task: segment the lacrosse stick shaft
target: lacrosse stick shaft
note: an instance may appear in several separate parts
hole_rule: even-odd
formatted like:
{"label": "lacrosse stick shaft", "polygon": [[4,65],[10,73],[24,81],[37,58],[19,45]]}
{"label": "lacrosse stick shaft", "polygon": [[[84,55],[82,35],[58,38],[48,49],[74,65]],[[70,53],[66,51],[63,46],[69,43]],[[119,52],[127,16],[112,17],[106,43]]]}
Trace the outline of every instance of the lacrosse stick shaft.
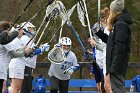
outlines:
{"label": "lacrosse stick shaft", "polygon": [[[50,39],[49,43],[52,41],[56,33],[60,30],[61,34],[63,32],[61,32],[64,25],[65,25],[66,21],[63,21],[62,19],[62,24],[61,25],[58,29],[54,34],[52,38]],[[60,41],[60,36],[59,39]]]}
{"label": "lacrosse stick shaft", "polygon": [[64,26],[60,26],[57,31],[56,30],[54,34],[48,43],[49,45],[53,39],[58,31]]}
{"label": "lacrosse stick shaft", "polygon": [[14,25],[19,19],[28,7],[31,3],[33,0],[30,0],[28,4],[26,6],[18,16],[14,21],[13,24],[14,27]]}
{"label": "lacrosse stick shaft", "polygon": [[38,46],[41,39],[44,34],[44,33],[50,22],[50,19],[46,24],[38,40],[36,44],[36,46]]}
{"label": "lacrosse stick shaft", "polygon": [[61,20],[67,20],[69,26],[71,27],[72,31],[78,40],[78,41],[83,49],[85,53],[86,51],[87,53],[87,51],[80,37],[74,27],[70,21],[69,16],[68,18],[67,12],[65,8],[66,7],[61,7],[61,4],[59,4],[61,9],[60,9],[63,14],[63,15],[66,17]]}
{"label": "lacrosse stick shaft", "polygon": [[41,24],[38,29],[35,35],[30,39],[26,45],[27,45],[34,39],[35,39],[39,32],[41,28],[44,24],[45,23],[46,15],[45,16],[42,22],[41,23]]}
{"label": "lacrosse stick shaft", "polygon": [[62,26],[60,30],[59,39],[58,43],[59,41],[60,43],[61,34],[62,36],[62,31],[63,27],[66,22],[67,21],[62,20],[61,26]]}
{"label": "lacrosse stick shaft", "polygon": [[36,12],[25,24],[21,27],[20,28],[19,30],[23,28],[26,24],[34,19],[43,9],[49,5],[49,3],[47,3],[47,4]]}
{"label": "lacrosse stick shaft", "polygon": [[38,29],[34,38],[35,40],[36,38],[36,37],[38,34],[41,28],[45,23],[45,21],[47,16],[46,14],[41,24]]}
{"label": "lacrosse stick shaft", "polygon": [[100,26],[100,0],[98,0],[98,16],[99,28]]}
{"label": "lacrosse stick shaft", "polygon": [[54,23],[54,19],[49,28],[42,41],[44,42],[46,38],[51,31],[51,28],[52,30]]}
{"label": "lacrosse stick shaft", "polygon": [[[44,29],[43,30],[39,39],[37,42],[36,46],[38,46],[39,43],[41,39],[44,34],[46,29],[48,26],[50,22],[50,21],[55,19],[59,13],[59,10],[55,9],[53,9],[49,15],[48,17],[48,21]],[[46,14],[47,16],[47,13]]]}
{"label": "lacrosse stick shaft", "polygon": [[69,26],[71,27],[72,31],[78,40],[78,42],[79,42],[81,46],[85,53],[86,51],[87,53],[87,50],[84,45],[79,35],[70,21],[69,22]]}
{"label": "lacrosse stick shaft", "polygon": [[[51,19],[55,18],[56,14],[57,16],[55,9],[55,7],[58,7],[56,6],[51,7],[52,4],[53,6],[53,3],[48,4],[51,5],[47,7],[48,9],[46,12],[46,14],[43,20],[41,25],[40,26],[40,27],[37,32],[37,33],[34,38],[36,38],[37,35],[41,28],[45,22],[47,17],[48,17],[48,21],[47,24],[44,29],[39,39],[40,40],[38,40],[36,45],[38,45],[44,33],[44,32],[46,29]],[[52,12],[55,12],[54,15],[50,16],[48,15],[51,15]],[[52,8],[52,9],[51,10],[51,8]]]}
{"label": "lacrosse stick shaft", "polygon": [[84,5],[86,14],[87,21],[88,23],[88,27],[90,35],[91,39],[92,38],[92,34],[91,30],[90,23],[88,15],[87,9],[86,5],[85,0],[83,0]]}

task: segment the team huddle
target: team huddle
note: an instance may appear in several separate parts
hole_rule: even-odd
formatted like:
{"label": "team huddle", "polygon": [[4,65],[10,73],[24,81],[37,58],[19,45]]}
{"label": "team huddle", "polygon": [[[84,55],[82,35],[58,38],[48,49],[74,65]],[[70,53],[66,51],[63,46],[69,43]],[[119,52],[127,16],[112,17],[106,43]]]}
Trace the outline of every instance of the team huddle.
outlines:
{"label": "team huddle", "polygon": [[[62,28],[65,23],[68,23],[75,35],[78,40],[84,51],[84,59],[88,59],[90,53],[92,56],[92,61],[91,74],[95,74],[94,75],[96,81],[98,93],[125,93],[125,89],[124,80],[127,70],[130,51],[131,35],[131,31],[130,26],[132,23],[132,19],[128,11],[124,7],[124,0],[116,0],[112,1],[110,5],[105,7],[101,11],[100,9],[100,14],[99,21],[90,28],[89,23],[88,24],[89,30],[89,34],[88,41],[92,49],[87,50],[83,47],[84,45],[82,42],[70,20],[65,9],[60,9],[64,7],[61,1],[52,0],[48,0],[49,4],[46,11],[46,15],[43,20],[43,22],[46,21],[46,25],[42,32],[46,30],[47,27],[51,20],[54,20],[59,15],[62,19],[62,23],[59,29],[60,31],[60,36],[58,41],[50,51],[50,42],[39,45],[39,42],[42,36],[41,34],[37,43],[35,43],[36,38],[38,34],[38,29],[36,32],[36,26],[32,23],[28,21],[20,24],[17,24],[5,21],[0,21],[0,64],[1,62],[0,69],[0,93],[4,93],[2,91],[4,81],[6,81],[9,77],[11,80],[11,86],[10,93],[31,93],[32,89],[32,71],[36,68],[36,64],[37,56],[45,52],[49,52],[47,58],[51,63],[50,68],[48,72],[49,80],[51,88],[50,89],[50,93],[58,93],[58,91],[61,93],[68,93],[69,83],[70,77],[74,72],[78,70],[80,66],[78,64],[76,55],[71,50],[72,46],[72,42],[70,38],[66,36],[61,37],[62,32]],[[86,6],[84,6],[87,20],[88,22],[88,14],[87,16]],[[134,91],[133,84],[134,86],[134,81],[131,87],[133,89],[130,91]],[[81,5],[81,1],[78,2],[77,7]],[[80,19],[83,25],[82,19]],[[72,13],[67,13],[70,14]],[[7,76],[8,73],[8,78]]]}

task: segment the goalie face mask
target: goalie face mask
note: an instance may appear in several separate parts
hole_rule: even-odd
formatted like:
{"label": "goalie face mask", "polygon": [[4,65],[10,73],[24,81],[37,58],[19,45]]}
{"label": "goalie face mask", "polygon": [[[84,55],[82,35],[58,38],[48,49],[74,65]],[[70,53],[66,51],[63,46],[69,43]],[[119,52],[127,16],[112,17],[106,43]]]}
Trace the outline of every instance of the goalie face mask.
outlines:
{"label": "goalie face mask", "polygon": [[70,51],[71,47],[71,45],[62,45],[62,48],[65,54],[66,54]]}

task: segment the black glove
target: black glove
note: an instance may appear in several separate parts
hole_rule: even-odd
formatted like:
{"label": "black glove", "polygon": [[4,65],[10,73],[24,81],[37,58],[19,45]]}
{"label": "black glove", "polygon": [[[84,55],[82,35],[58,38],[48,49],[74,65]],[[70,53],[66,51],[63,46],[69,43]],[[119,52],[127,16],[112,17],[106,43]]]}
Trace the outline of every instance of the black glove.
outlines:
{"label": "black glove", "polygon": [[49,21],[49,17],[50,16],[46,17],[45,21],[48,22]]}

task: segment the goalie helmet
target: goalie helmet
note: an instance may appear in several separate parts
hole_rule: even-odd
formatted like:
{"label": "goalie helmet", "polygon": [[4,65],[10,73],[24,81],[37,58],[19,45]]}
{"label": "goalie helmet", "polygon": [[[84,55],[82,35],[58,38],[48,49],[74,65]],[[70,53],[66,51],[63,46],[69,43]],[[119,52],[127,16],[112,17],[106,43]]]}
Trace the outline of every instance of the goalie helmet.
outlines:
{"label": "goalie helmet", "polygon": [[65,54],[67,55],[69,52],[71,48],[72,43],[70,38],[66,37],[62,37],[60,40],[60,45],[62,45],[62,48]]}
{"label": "goalie helmet", "polygon": [[71,39],[67,37],[62,37],[60,40],[60,44],[63,45],[67,45],[71,46],[72,44]]}

